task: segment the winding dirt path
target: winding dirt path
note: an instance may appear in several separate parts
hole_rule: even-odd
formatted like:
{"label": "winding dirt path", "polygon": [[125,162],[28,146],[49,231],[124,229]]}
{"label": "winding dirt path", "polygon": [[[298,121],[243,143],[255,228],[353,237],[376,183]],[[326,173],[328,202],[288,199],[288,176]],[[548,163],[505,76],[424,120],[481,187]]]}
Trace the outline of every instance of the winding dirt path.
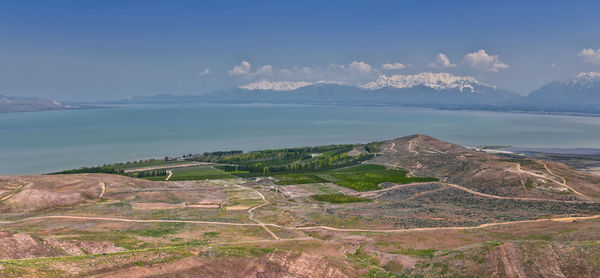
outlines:
{"label": "winding dirt path", "polygon": [[417,155],[419,154],[418,152],[414,150],[413,145],[413,141],[421,136],[419,134],[419,136],[410,140],[408,146],[408,151],[412,153],[413,155]]}
{"label": "winding dirt path", "polygon": [[[516,197],[512,197],[500,196],[483,193],[469,189],[465,187],[456,184],[439,182],[431,182],[440,185],[450,187],[467,192],[471,194],[476,195],[482,197],[496,199],[512,200],[527,201],[543,201],[565,203],[596,203],[592,201],[580,201],[562,200],[546,199],[538,198]],[[418,183],[413,183],[401,184],[397,185],[387,188],[373,191],[359,192],[353,195],[361,197],[374,197],[379,196],[388,191],[393,190],[404,187],[411,186],[427,184],[428,183],[420,182]]]}
{"label": "winding dirt path", "polygon": [[4,197],[0,199],[0,201],[5,201],[12,197],[22,190],[24,188],[27,186],[32,186],[33,184],[33,182],[28,182],[25,184],[20,186],[12,191],[9,195],[5,196]]}
{"label": "winding dirt path", "polygon": [[[71,216],[63,216],[57,215],[55,216],[44,216],[25,218],[20,220],[10,221],[2,221],[0,224],[7,224],[20,223],[28,221],[51,219],[93,220],[100,221],[113,221],[124,222],[147,223],[177,223],[198,224],[219,225],[242,226],[267,226],[299,231],[306,230],[322,229],[327,230],[345,232],[372,232],[389,233],[423,231],[458,230],[480,229],[488,227],[505,225],[544,222],[570,222],[580,220],[600,219],[600,215],[596,215],[579,217],[569,217],[527,220],[502,222],[488,223],[475,226],[460,226],[442,227],[420,228],[398,229],[370,229],[338,228],[327,226],[290,227],[267,223],[240,223],[220,222],[185,220],[145,220],[101,217]],[[278,237],[274,240],[280,240]]]}
{"label": "winding dirt path", "polygon": [[101,199],[104,195],[106,191],[106,184],[104,182],[100,182],[99,184],[101,187],[101,192],[99,196],[98,195],[98,199]]}
{"label": "winding dirt path", "polygon": [[480,229],[488,227],[497,226],[516,224],[528,223],[547,222],[570,222],[580,220],[587,220],[600,218],[600,215],[592,215],[594,216],[575,217],[553,218],[545,219],[527,220],[515,221],[503,222],[489,223],[483,224],[476,226],[466,226],[440,227],[424,228],[394,229],[390,230],[382,229],[354,229],[334,228],[327,226],[321,226],[303,227],[293,228],[296,230],[301,230],[322,229],[334,231],[351,232],[379,232],[384,233],[403,232],[426,231],[454,230],[461,230]]}
{"label": "winding dirt path", "polygon": [[550,170],[546,163],[545,163],[541,161],[536,161],[543,165],[546,171],[550,174],[561,179],[562,181],[562,185],[564,186],[576,194],[586,198],[591,199],[590,197],[583,194],[574,189],[570,186],[567,184],[567,180],[563,177],[557,174]]}
{"label": "winding dirt path", "polygon": [[267,205],[269,204],[264,195],[258,191],[252,188],[250,188],[235,184],[239,187],[244,189],[248,189],[253,191],[260,196],[260,197],[263,201],[263,204],[256,206],[253,207],[248,210],[250,220],[255,222],[259,225],[276,240],[280,240],[280,238],[273,232],[268,228],[266,224],[259,220],[255,218],[253,212],[254,210]]}

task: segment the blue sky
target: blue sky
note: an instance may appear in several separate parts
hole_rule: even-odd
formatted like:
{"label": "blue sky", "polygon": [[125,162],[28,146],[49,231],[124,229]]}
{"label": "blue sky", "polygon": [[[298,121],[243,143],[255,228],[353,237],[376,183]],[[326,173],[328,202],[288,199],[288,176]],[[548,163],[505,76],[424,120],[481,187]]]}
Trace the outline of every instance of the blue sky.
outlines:
{"label": "blue sky", "polygon": [[586,71],[600,71],[600,1],[213,1],[26,1],[0,0],[0,94],[19,96],[36,96],[78,101],[112,99],[135,95],[174,94],[198,94],[221,88],[228,88],[262,79],[274,80],[363,82],[380,74],[411,74],[428,71],[470,75],[489,83],[525,94],[549,81]]}

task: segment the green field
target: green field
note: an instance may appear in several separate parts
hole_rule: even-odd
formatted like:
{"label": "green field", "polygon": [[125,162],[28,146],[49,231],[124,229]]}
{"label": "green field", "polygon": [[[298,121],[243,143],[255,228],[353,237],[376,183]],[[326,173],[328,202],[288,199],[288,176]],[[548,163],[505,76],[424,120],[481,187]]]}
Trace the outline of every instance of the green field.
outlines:
{"label": "green field", "polygon": [[312,173],[305,173],[301,174],[289,174],[275,175],[272,177],[278,180],[276,183],[278,185],[285,185],[302,184],[319,183],[328,182],[328,180],[322,178]]}
{"label": "green field", "polygon": [[279,180],[275,183],[279,185],[303,184],[327,182],[332,182],[339,185],[360,191],[376,190],[381,188],[378,185],[384,182],[390,182],[398,184],[403,184],[415,182],[424,182],[437,181],[437,178],[406,177],[408,171],[397,169],[388,169],[382,165],[359,165],[350,167],[327,171],[311,173],[285,174],[272,176]]}
{"label": "green field", "polygon": [[424,182],[437,181],[437,178],[431,178],[409,177],[405,176],[408,172],[404,170],[388,169],[386,167],[379,165],[360,165],[326,172],[324,173],[336,179],[333,182],[339,185],[360,191],[376,190],[381,188],[378,185],[385,182],[390,182],[398,184],[403,184],[417,182]]}
{"label": "green field", "polygon": [[209,166],[192,166],[194,167],[177,168],[172,170],[173,174],[169,180],[177,181],[186,180],[191,180],[214,179],[220,179],[235,178],[235,176]]}
{"label": "green field", "polygon": [[373,201],[370,199],[361,197],[351,196],[346,195],[341,193],[337,193],[335,194],[331,194],[313,195],[310,197],[318,201],[333,203],[337,204],[338,203],[345,203],[364,202],[368,202]]}

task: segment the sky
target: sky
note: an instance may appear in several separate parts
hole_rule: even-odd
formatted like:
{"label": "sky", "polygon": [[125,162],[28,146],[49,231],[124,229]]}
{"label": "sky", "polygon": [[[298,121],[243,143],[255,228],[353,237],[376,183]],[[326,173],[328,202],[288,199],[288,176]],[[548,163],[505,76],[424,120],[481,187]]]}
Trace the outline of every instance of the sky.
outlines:
{"label": "sky", "polygon": [[496,86],[525,94],[548,82],[581,72],[600,71],[600,1],[282,1],[124,1],[0,0],[0,94],[24,97],[42,97],[68,101],[96,101],[157,94],[199,94],[242,85],[261,80],[309,82],[323,81],[359,84],[373,79],[380,75],[413,74],[424,72],[447,72],[457,75],[469,75]]}

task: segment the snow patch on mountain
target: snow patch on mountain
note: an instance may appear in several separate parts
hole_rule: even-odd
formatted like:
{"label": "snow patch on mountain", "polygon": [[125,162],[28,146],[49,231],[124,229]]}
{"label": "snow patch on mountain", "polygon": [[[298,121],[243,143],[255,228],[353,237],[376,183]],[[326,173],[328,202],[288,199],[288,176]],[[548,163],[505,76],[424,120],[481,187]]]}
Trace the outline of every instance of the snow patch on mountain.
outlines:
{"label": "snow patch on mountain", "polygon": [[557,82],[560,85],[567,86],[573,89],[591,89],[596,88],[600,89],[600,72],[583,72],[576,75],[562,80]]}
{"label": "snow patch on mountain", "polygon": [[423,86],[435,89],[436,90],[446,90],[450,89],[462,91],[466,89],[470,92],[474,93],[478,92],[478,88],[484,87],[496,89],[496,87],[482,82],[470,76],[458,76],[448,73],[436,73],[426,72],[413,75],[393,75],[391,76],[381,75],[375,80],[360,86],[362,88],[371,90],[375,90],[388,87],[395,88],[411,88],[417,86]]}
{"label": "snow patch on mountain", "polygon": [[239,88],[247,90],[261,90],[284,91],[290,91],[298,89],[304,87],[312,85],[325,84],[333,84],[342,85],[342,82],[332,81],[327,81],[323,80],[315,82],[299,81],[282,81],[260,80],[262,81],[253,82],[246,85],[238,86]]}

